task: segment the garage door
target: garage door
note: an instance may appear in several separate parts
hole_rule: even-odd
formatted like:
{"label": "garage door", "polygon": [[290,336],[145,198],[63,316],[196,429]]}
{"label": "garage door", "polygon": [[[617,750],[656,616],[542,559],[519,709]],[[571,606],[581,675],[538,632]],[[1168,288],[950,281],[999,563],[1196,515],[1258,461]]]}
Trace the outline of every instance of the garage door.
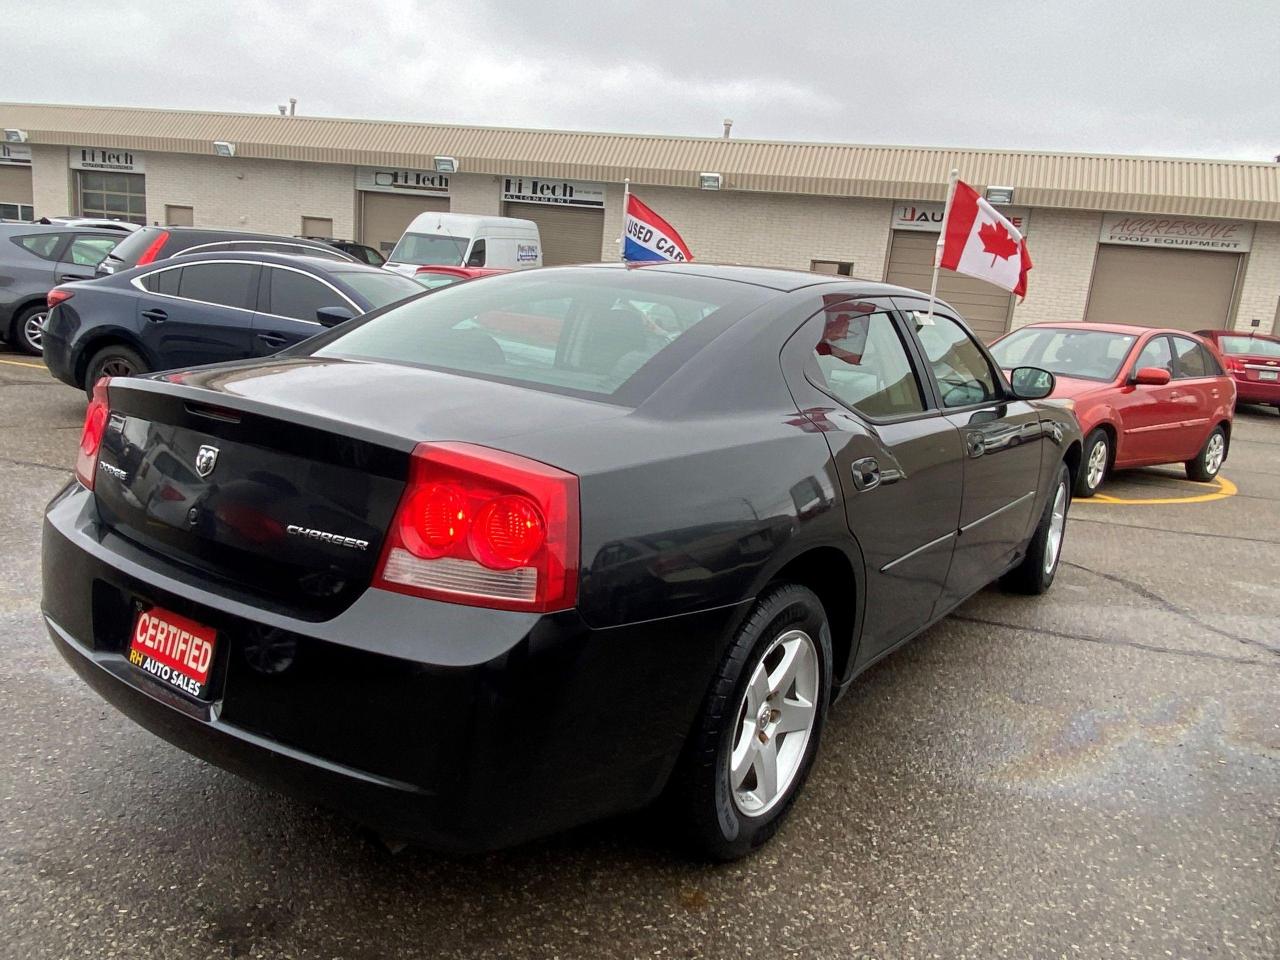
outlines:
{"label": "garage door", "polygon": [[390,253],[411,221],[418,215],[425,212],[449,212],[449,199],[445,197],[423,197],[362,191],[362,233],[360,241],[377,249],[385,255]]}
{"label": "garage door", "polygon": [[1144,247],[1102,244],[1099,248],[1085,319],[1092,322],[1112,322],[1176,328],[1191,331],[1199,329],[1225,327],[1229,317],[1240,260],[1240,254],[1228,253],[1149,249]]}
{"label": "garage door", "polygon": [[[1007,331],[1011,297],[1001,289],[984,281],[955,274],[944,270],[939,273],[938,297],[958,310],[982,340],[989,342]],[[928,293],[930,285],[937,240],[937,233],[899,230],[893,233],[886,282]]]}
{"label": "garage door", "polygon": [[603,210],[547,204],[508,202],[506,206],[506,216],[533,220],[538,226],[542,244],[544,265],[556,265],[599,262],[601,258],[604,221]]}

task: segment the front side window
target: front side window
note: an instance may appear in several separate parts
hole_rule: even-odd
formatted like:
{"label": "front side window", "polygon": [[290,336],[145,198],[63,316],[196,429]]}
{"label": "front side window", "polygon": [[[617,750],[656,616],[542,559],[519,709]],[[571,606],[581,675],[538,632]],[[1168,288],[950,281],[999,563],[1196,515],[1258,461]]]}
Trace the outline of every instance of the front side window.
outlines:
{"label": "front side window", "polygon": [[1201,378],[1214,375],[1214,371],[1210,364],[1210,358],[1200,344],[1183,337],[1172,337],[1175,360],[1173,377],[1177,379]]}
{"label": "front side window", "polygon": [[461,266],[469,244],[468,238],[440,235],[405,233],[387,259],[394,262],[421,265],[433,264],[455,266]]}
{"label": "front side window", "polygon": [[844,302],[823,308],[821,336],[814,350],[819,386],[846,405],[871,418],[889,418],[923,412],[924,404],[919,383],[890,314],[876,310],[871,304]]}
{"label": "front side window", "polygon": [[269,268],[269,312],[275,315],[294,319],[317,322],[317,310],[329,307],[342,307],[350,309],[350,305],[333,289],[310,276],[285,269]]}
{"label": "front side window", "polygon": [[474,242],[466,263],[467,267],[484,267],[486,262],[486,247],[484,239],[479,239]]}
{"label": "front side window", "polygon": [[995,375],[983,352],[959,324],[947,317],[936,314],[930,319],[924,311],[914,311],[911,315],[914,319],[916,332],[939,385],[943,405],[948,408],[961,407],[995,400],[998,396]]}
{"label": "front side window", "polygon": [[1144,347],[1136,361],[1134,369],[1151,368],[1164,369],[1172,375],[1173,371],[1173,364],[1168,339],[1163,336],[1158,336],[1149,341]]}
{"label": "front side window", "polygon": [[256,274],[254,265],[239,263],[202,263],[186,265],[182,269],[178,290],[179,297],[208,303],[247,309],[252,307]]}
{"label": "front side window", "polygon": [[77,265],[95,266],[103,260],[106,256],[119,243],[120,237],[88,236],[81,236],[73,239],[63,259]]}
{"label": "front side window", "polygon": [[[549,390],[629,403],[645,396],[747,308],[757,305],[768,295],[759,288],[712,279],[602,270],[544,277],[532,270],[439,288],[433,294],[395,305],[379,316],[316,345],[315,354],[403,363]],[[636,303],[665,308],[673,316],[691,318],[689,326],[669,331],[650,321]]]}
{"label": "front side window", "polygon": [[1025,328],[1011,334],[992,346],[991,351],[998,364],[1006,370],[1021,365],[1034,365],[1060,376],[1106,381],[1114,379],[1136,338],[1132,335],[1061,328]]}

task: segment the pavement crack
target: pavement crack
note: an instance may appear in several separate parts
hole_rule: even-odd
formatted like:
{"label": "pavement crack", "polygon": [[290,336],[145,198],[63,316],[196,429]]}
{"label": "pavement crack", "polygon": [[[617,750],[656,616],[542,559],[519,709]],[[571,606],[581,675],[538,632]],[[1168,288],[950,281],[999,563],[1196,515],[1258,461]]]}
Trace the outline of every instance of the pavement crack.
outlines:
{"label": "pavement crack", "polygon": [[28,467],[52,471],[67,475],[71,475],[72,471],[65,468],[39,462],[5,457],[0,457],[0,464],[15,466]]}
{"label": "pavement crack", "polygon": [[1248,646],[1264,650],[1275,656],[1280,656],[1280,647],[1276,647],[1259,640],[1234,634],[1205,621],[1193,612],[1156,593],[1128,578],[1094,569],[1085,565],[1069,561],[1062,561],[1063,565],[1077,569],[1116,584],[1143,598],[1152,602],[1162,609],[1220,637]]}
{"label": "pavement crack", "polygon": [[1110,520],[1072,515],[1070,523],[1091,523],[1114,527],[1120,527],[1185,536],[1189,536],[1265,544],[1280,545],[1280,540],[1208,532],[1170,529],[1139,524],[1120,523]]}
{"label": "pavement crack", "polygon": [[1280,662],[1263,659],[1168,647],[1136,641],[1093,636],[959,614],[953,614],[949,619],[980,625],[1005,628],[1060,639],[1071,640],[1109,646],[1126,647],[1152,653],[1202,660],[1280,669]]}

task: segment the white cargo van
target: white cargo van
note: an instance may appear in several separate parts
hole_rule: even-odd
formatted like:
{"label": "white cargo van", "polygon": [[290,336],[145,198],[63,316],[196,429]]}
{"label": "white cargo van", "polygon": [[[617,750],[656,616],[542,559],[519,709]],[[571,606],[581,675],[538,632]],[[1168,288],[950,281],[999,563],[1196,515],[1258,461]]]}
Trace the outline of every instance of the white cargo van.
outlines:
{"label": "white cargo van", "polygon": [[385,268],[410,276],[422,265],[444,265],[516,270],[542,266],[542,251],[538,226],[532,221],[523,219],[437,212],[426,212],[413,220],[388,257]]}

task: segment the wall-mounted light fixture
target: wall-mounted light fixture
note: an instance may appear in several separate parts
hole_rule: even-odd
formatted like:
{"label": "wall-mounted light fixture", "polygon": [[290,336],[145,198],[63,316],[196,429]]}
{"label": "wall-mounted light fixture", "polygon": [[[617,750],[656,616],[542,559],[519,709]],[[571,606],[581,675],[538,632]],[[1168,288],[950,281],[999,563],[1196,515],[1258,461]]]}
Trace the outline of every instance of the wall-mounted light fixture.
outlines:
{"label": "wall-mounted light fixture", "polygon": [[1013,203],[1014,195],[1014,188],[1009,186],[989,186],[985,192],[985,197],[988,203],[995,205],[1008,205]]}
{"label": "wall-mounted light fixture", "polygon": [[714,172],[703,172],[699,174],[699,188],[705,190],[720,190],[722,187],[722,175]]}
{"label": "wall-mounted light fixture", "polygon": [[4,138],[6,142],[19,143],[23,143],[28,140],[28,136],[25,130],[13,128],[4,128]]}
{"label": "wall-mounted light fixture", "polygon": [[236,153],[236,146],[234,143],[225,141],[214,141],[212,145],[216,155],[224,157],[234,157]]}
{"label": "wall-mounted light fixture", "polygon": [[453,174],[457,172],[458,165],[456,158],[448,156],[434,156],[434,169],[437,173],[446,174]]}

